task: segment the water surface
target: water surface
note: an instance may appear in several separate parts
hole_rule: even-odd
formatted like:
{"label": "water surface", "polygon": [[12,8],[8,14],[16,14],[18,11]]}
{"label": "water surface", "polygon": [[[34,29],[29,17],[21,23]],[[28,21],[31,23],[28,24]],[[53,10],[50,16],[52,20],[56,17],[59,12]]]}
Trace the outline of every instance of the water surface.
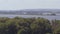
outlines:
{"label": "water surface", "polygon": [[11,15],[0,14],[0,17],[7,17],[12,18],[17,16],[20,17],[26,18],[37,17],[35,18],[40,17],[45,18],[50,20],[54,20],[55,19],[60,20],[60,15],[54,16],[47,16],[35,15],[13,15],[9,14]]}

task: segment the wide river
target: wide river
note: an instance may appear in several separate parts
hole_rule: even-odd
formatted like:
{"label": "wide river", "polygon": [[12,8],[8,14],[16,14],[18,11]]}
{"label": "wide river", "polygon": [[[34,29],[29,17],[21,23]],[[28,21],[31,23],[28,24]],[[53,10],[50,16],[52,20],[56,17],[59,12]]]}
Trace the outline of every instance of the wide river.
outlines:
{"label": "wide river", "polygon": [[60,16],[59,15],[57,16],[47,16],[35,15],[13,15],[9,14],[11,15],[0,14],[0,17],[7,17],[12,18],[17,16],[20,17],[26,18],[37,17],[35,18],[40,17],[45,18],[51,20],[55,20],[53,19],[60,20]]}

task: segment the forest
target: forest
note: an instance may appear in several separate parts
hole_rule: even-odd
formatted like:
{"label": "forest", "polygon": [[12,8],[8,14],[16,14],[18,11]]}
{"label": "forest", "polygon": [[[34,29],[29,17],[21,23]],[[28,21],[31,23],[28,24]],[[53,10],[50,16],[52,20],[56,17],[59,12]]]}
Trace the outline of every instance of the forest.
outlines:
{"label": "forest", "polygon": [[39,18],[28,18],[16,17],[12,18],[4,17],[0,17],[0,34],[60,34],[60,20],[51,20],[51,21],[47,19],[38,17]]}

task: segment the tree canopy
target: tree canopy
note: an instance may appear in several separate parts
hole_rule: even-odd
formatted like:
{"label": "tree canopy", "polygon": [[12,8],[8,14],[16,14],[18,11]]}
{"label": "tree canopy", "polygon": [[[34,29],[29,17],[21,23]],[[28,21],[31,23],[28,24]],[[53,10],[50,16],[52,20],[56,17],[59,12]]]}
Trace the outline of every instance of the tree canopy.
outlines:
{"label": "tree canopy", "polygon": [[59,28],[60,24],[60,20],[52,20],[52,25],[51,25],[49,20],[44,18],[24,18],[18,17],[12,18],[8,18],[2,17],[4,18],[0,18],[0,34],[60,34],[60,26]]}

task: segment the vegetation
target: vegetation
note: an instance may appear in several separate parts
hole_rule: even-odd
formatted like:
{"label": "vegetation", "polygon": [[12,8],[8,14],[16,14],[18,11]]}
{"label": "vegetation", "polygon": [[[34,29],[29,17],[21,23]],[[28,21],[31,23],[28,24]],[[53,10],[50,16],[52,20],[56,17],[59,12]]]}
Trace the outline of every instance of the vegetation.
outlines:
{"label": "vegetation", "polygon": [[20,18],[22,17],[9,18],[2,17],[1,19],[0,17],[0,34],[60,34],[60,20],[52,20],[52,26],[51,23],[49,20],[42,18]]}

